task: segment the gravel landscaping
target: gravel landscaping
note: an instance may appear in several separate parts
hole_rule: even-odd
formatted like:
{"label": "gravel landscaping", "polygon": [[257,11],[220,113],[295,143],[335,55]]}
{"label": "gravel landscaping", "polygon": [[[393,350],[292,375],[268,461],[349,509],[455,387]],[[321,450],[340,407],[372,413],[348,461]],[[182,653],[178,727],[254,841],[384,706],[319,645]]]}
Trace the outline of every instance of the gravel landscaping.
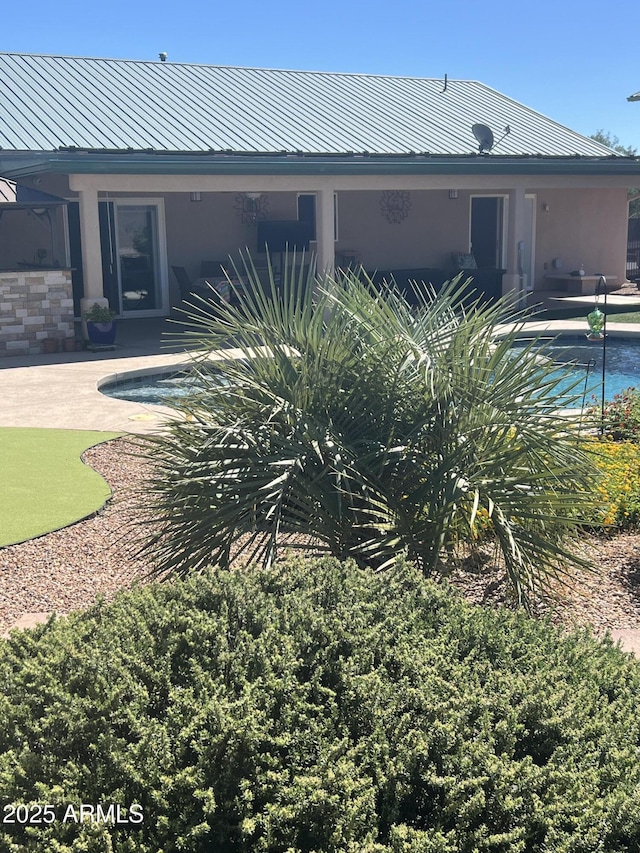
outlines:
{"label": "gravel landscaping", "polygon": [[[127,491],[144,483],[145,463],[131,454],[127,439],[119,439],[89,449],[84,455],[85,462],[103,475],[112,488],[114,496],[97,514],[72,526],[21,544],[0,549],[0,632],[5,631],[26,613],[62,613],[91,605],[99,596],[109,599],[119,590],[144,581],[149,565],[131,556],[131,543],[123,532],[135,513],[134,499]],[[595,565],[595,572],[578,575],[568,588],[562,590],[557,601],[540,601],[539,612],[564,625],[589,625],[599,634],[609,629],[640,628],[640,533],[626,533],[608,537],[587,537],[583,545]],[[504,604],[508,597],[489,556],[486,563],[474,572],[455,575],[451,580],[470,600],[492,604]]]}
{"label": "gravel landscaping", "polygon": [[[548,617],[552,623],[569,627],[589,626],[598,636],[615,629],[629,629],[640,630],[640,533],[625,532],[610,536],[585,536],[578,548],[592,561],[593,570],[574,573],[570,580],[558,584],[554,597],[540,598],[536,604],[536,615]],[[503,576],[495,567],[489,553],[485,564],[470,572],[457,572],[449,580],[473,603],[497,606],[509,605],[509,598]]]}

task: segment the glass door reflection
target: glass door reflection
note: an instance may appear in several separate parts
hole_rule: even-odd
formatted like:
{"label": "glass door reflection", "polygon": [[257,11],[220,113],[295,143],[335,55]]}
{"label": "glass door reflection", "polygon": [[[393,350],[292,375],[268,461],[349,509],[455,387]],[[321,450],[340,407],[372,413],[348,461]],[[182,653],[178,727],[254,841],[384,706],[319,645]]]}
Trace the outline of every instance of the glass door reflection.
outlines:
{"label": "glass door reflection", "polygon": [[119,266],[120,297],[123,314],[154,312],[162,308],[162,291],[161,284],[158,231],[158,212],[156,204],[129,204],[117,202],[117,239]]}

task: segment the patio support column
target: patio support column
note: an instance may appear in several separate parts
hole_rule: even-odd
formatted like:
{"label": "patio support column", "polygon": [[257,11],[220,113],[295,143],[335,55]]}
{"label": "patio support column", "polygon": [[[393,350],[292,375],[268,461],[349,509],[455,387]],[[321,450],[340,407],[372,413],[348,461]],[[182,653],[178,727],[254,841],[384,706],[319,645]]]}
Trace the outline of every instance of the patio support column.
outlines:
{"label": "patio support column", "polygon": [[524,298],[524,283],[522,266],[522,249],[519,251],[519,244],[523,243],[526,238],[525,229],[525,188],[521,186],[511,190],[509,194],[508,225],[507,232],[506,273],[503,277],[503,293],[515,291],[519,298]]}
{"label": "patio support column", "polygon": [[317,268],[320,275],[324,272],[331,276],[334,272],[335,254],[334,235],[335,231],[334,214],[334,188],[327,188],[317,191],[316,228],[317,252]]}
{"label": "patio support column", "polygon": [[84,289],[84,298],[100,298],[104,297],[99,220],[98,195],[95,189],[84,189],[79,191],[79,212],[81,239]]}

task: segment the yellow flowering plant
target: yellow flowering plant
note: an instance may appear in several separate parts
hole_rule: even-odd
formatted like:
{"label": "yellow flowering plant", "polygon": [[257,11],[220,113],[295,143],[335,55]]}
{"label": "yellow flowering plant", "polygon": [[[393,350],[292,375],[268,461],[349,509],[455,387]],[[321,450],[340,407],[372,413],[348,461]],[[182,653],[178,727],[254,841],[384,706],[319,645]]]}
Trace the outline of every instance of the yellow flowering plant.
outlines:
{"label": "yellow flowering plant", "polygon": [[594,461],[602,474],[595,488],[592,520],[594,524],[623,529],[637,526],[640,522],[640,446],[632,441],[612,441],[591,439],[586,442],[587,451],[593,455]]}

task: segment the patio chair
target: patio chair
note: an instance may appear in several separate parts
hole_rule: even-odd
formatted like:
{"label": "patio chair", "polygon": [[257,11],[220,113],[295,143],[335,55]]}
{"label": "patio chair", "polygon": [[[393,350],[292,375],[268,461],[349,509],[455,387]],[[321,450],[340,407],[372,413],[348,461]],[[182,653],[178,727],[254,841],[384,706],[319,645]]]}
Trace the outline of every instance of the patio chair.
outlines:
{"label": "patio chair", "polygon": [[173,272],[178,282],[180,289],[181,308],[191,310],[195,304],[200,311],[206,310],[206,306],[197,299],[194,302],[194,296],[209,301],[212,295],[212,290],[207,281],[203,279],[198,279],[192,282],[184,267],[176,266],[172,266]]}
{"label": "patio chair", "polygon": [[193,292],[193,286],[185,268],[181,266],[172,266],[172,270],[179,285],[181,298],[184,300]]}
{"label": "patio chair", "polygon": [[[213,262],[203,262],[201,266],[201,274],[205,268],[210,271],[192,283],[184,267],[171,266],[180,287],[181,299],[189,302],[189,297],[194,294],[210,300],[215,292],[223,302],[235,301],[239,298],[238,294],[242,292],[243,286],[239,280],[234,280],[233,288],[229,283],[219,263]],[[205,264],[211,264],[206,267]]]}
{"label": "patio chair", "polygon": [[472,253],[452,252],[452,261],[455,268],[459,271],[466,271],[478,269],[477,263],[475,257]]}
{"label": "patio chair", "polygon": [[499,299],[502,294],[502,278],[506,270],[493,267],[484,267],[479,265],[473,253],[452,252],[453,267],[452,276],[461,273],[472,280],[472,290],[484,299],[491,300]]}

